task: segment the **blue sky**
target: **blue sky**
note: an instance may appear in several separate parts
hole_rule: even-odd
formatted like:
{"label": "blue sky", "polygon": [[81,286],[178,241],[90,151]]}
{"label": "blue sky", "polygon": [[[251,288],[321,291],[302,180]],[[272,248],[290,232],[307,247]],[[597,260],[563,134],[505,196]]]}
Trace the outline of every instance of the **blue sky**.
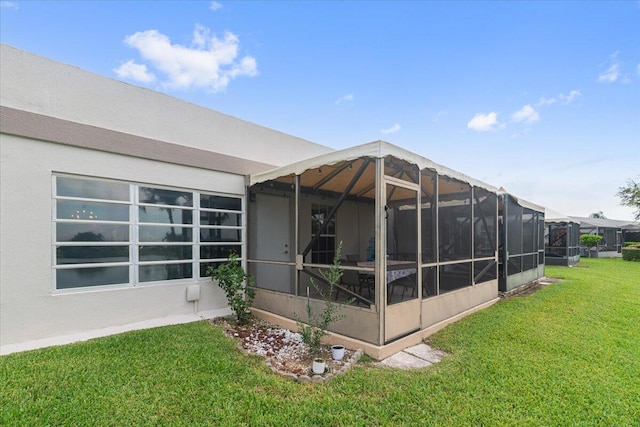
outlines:
{"label": "blue sky", "polygon": [[3,43],[112,78],[157,90],[243,119],[338,149],[382,139],[493,185],[502,186],[517,196],[570,215],[585,216],[601,210],[608,218],[632,220],[632,209],[621,207],[615,193],[629,179],[640,178],[640,0],[626,1],[514,2],[352,2],[70,1],[0,1],[0,38]]}

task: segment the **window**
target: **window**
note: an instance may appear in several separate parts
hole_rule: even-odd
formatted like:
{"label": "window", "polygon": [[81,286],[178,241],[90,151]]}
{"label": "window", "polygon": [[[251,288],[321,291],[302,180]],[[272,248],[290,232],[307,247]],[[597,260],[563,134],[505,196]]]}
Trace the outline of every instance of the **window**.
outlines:
{"label": "window", "polygon": [[56,289],[63,289],[109,285],[132,284],[204,277],[207,266],[215,266],[226,260],[232,250],[242,255],[242,225],[243,205],[242,198],[207,194],[189,190],[164,188],[112,181],[54,175],[53,213],[54,231],[54,280]]}
{"label": "window", "polygon": [[312,235],[315,237],[320,231],[320,235],[312,248],[312,263],[323,264],[331,264],[335,255],[336,237],[335,218],[329,219],[329,213],[333,210],[332,206],[321,204],[312,204],[311,216],[312,224]]}

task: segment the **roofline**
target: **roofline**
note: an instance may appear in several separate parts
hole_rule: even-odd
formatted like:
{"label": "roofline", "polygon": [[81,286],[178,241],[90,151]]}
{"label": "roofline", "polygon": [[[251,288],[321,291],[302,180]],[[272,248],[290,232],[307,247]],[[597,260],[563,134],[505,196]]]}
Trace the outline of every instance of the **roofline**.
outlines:
{"label": "roofline", "polygon": [[252,185],[290,175],[299,175],[308,170],[345,161],[353,160],[364,157],[383,158],[390,155],[414,164],[418,166],[420,170],[427,169],[435,170],[439,175],[443,175],[463,181],[477,187],[481,187],[492,192],[499,191],[496,187],[434,162],[417,154],[382,140],[376,141],[329,153],[267,171],[249,175],[249,183]]}

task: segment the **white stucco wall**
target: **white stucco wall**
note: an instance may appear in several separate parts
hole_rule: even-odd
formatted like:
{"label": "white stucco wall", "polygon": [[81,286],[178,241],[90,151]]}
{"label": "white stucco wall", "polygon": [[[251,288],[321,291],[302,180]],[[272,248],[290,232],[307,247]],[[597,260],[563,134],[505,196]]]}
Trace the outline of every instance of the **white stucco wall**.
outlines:
{"label": "white stucco wall", "polygon": [[[195,303],[186,301],[186,286],[196,284],[193,280],[178,281],[130,287],[126,286],[105,290],[92,289],[57,292],[52,289],[52,174],[58,172],[207,191],[244,196],[244,176],[168,164],[147,160],[0,134],[0,346],[6,349],[12,344],[95,331],[105,328],[155,320],[156,324],[175,323],[169,319],[182,315],[194,315]],[[199,312],[213,311],[227,312],[226,300],[222,291],[210,281],[204,279],[201,283],[201,297],[197,307]]]}
{"label": "white stucco wall", "polygon": [[111,79],[1,44],[0,105],[144,137],[234,156],[277,166],[284,165],[333,151],[329,148],[169,96],[164,94]]}

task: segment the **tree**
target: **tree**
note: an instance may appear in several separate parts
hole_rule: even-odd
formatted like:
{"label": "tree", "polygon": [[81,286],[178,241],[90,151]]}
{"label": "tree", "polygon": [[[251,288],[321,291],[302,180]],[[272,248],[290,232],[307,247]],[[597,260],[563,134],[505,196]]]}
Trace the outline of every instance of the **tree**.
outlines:
{"label": "tree", "polygon": [[617,195],[621,200],[621,205],[628,206],[635,210],[634,214],[636,220],[640,220],[640,176],[638,183],[631,179],[627,180],[627,186],[620,187]]}
{"label": "tree", "polygon": [[591,213],[589,216],[589,218],[600,219],[606,219],[602,211],[598,211],[598,212]]}
{"label": "tree", "polygon": [[591,257],[591,248],[597,247],[600,242],[603,238],[603,237],[599,235],[587,234],[582,234],[580,237],[580,243],[586,247],[587,247],[588,253],[589,253],[589,257]]}

